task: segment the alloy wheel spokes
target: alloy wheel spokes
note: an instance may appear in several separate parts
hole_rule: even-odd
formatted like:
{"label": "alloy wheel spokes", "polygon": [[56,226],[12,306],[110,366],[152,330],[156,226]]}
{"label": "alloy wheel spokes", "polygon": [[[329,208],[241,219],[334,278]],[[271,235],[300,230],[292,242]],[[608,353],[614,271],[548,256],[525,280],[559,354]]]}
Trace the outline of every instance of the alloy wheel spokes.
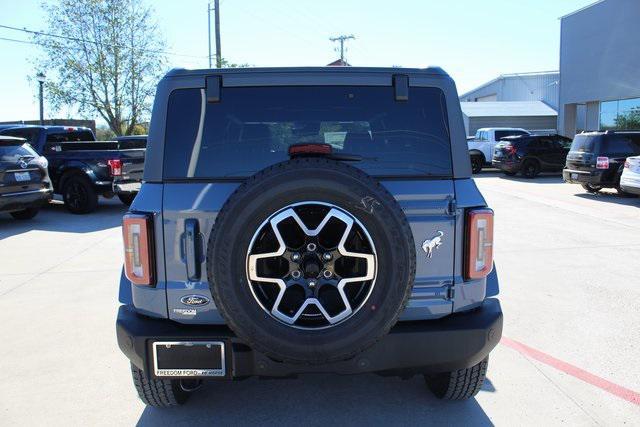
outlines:
{"label": "alloy wheel spokes", "polygon": [[[289,206],[274,215],[261,226],[252,239],[247,259],[247,272],[253,294],[264,309],[274,317],[291,326],[312,328],[332,326],[351,316],[361,307],[373,288],[376,270],[376,257],[373,242],[362,224],[350,214],[337,207],[318,202],[309,202]],[[267,252],[253,253],[257,238],[272,238],[275,242]],[[306,217],[315,216],[316,227],[310,225],[310,221]],[[325,214],[318,223],[320,207]],[[331,243],[333,247],[324,247]]]}

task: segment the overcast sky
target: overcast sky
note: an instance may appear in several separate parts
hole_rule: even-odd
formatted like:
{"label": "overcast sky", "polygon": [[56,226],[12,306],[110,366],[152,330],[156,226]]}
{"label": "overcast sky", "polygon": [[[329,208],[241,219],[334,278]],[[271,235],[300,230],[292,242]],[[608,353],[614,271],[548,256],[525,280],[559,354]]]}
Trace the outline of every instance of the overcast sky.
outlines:
{"label": "overcast sky", "polygon": [[[357,39],[348,42],[346,58],[353,66],[389,66],[424,67],[430,65],[440,65],[454,78],[460,94],[504,73],[558,70],[560,16],[591,4],[594,0],[414,0],[377,1],[367,0],[221,0],[221,35],[223,56],[233,62],[248,63],[257,66],[309,66],[324,65],[338,58],[337,45],[329,41],[329,37],[344,34],[353,34]],[[207,66],[207,1],[203,0],[153,1],[157,20],[171,51],[196,57],[170,56],[170,67],[202,68]],[[37,83],[27,79],[36,73],[31,62],[40,52],[37,46],[0,40],[0,121],[37,119]],[[39,30],[46,30],[40,0],[0,0],[0,24]],[[29,40],[29,35],[0,28],[0,38]],[[45,117],[62,117],[65,113],[51,111],[45,106]]]}

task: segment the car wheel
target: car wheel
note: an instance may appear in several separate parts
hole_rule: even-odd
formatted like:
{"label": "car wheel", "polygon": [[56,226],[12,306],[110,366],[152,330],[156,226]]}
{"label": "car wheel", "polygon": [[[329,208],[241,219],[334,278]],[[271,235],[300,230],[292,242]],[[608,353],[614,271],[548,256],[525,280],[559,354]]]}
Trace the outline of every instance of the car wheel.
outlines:
{"label": "car wheel", "polygon": [[483,165],[483,160],[481,156],[477,155],[471,155],[470,157],[471,163],[472,173],[475,174],[479,173],[482,169]]}
{"label": "car wheel", "polygon": [[116,195],[122,203],[128,206],[130,206],[135,198],[137,194],[138,193],[120,193]]}
{"label": "car wheel", "polygon": [[181,405],[186,402],[192,391],[198,388],[198,383],[194,383],[195,387],[179,379],[151,379],[141,370],[131,364],[131,370],[134,386],[140,398],[146,405],[156,407],[164,408]]}
{"label": "car wheel", "polygon": [[602,188],[603,187],[587,183],[580,184],[586,192],[587,191],[588,193],[595,194],[599,192]]}
{"label": "car wheel", "polygon": [[424,376],[427,385],[437,398],[445,400],[465,400],[475,396],[480,390],[485,379],[488,365],[488,357],[471,368],[462,369],[454,371]]}
{"label": "car wheel", "polygon": [[23,210],[10,212],[10,214],[14,219],[23,220],[27,220],[31,219],[35,217],[39,211],[39,209],[37,208],[28,208]]}
{"label": "car wheel", "polygon": [[263,170],[246,181],[227,201],[216,218],[208,243],[207,252],[208,279],[215,302],[230,328],[248,345],[276,360],[304,364],[319,364],[348,359],[365,350],[385,335],[396,322],[409,297],[414,279],[416,258],[413,236],[405,215],[392,195],[379,183],[358,169],[340,162],[319,158],[306,158],[287,161]]}
{"label": "car wheel", "polygon": [[65,179],[62,191],[63,199],[66,207],[71,213],[78,214],[84,214],[92,212],[97,208],[98,201],[98,197],[91,184],[88,178],[80,174],[75,174]]}
{"label": "car wheel", "polygon": [[522,171],[521,172],[524,177],[530,179],[535,178],[540,172],[540,166],[538,162],[534,160],[526,160],[522,167]]}

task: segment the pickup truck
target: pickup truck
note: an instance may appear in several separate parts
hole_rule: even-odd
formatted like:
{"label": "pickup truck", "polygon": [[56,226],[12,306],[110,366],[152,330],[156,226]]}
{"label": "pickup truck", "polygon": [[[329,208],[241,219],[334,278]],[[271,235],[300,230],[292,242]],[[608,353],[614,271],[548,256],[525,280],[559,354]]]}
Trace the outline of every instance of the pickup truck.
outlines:
{"label": "pickup truck", "polygon": [[491,166],[496,143],[502,138],[510,136],[527,135],[531,133],[521,128],[482,128],[477,130],[474,138],[467,140],[472,170],[473,173],[479,173],[484,166]]}
{"label": "pickup truck", "polygon": [[[135,156],[123,160],[120,175],[114,176],[113,185],[113,191],[126,206],[131,204],[138,193],[140,189],[144,167],[144,157]],[[132,136],[125,136],[117,137],[116,141],[120,143],[121,148],[146,148],[147,140],[147,135],[134,135]]]}
{"label": "pickup truck", "polygon": [[493,213],[472,179],[462,114],[453,80],[440,68],[417,69],[346,67],[190,70],[174,70],[159,82],[153,108],[142,188],[123,220],[124,267],[120,282],[116,335],[119,346],[131,363],[131,375],[138,394],[146,405],[164,407],[181,404],[206,380],[230,381],[253,377],[289,377],[304,373],[377,374],[407,378],[420,374],[436,397],[449,400],[469,399],[478,393],[486,376],[489,354],[502,335],[502,313],[498,299],[498,279],[493,264]]}
{"label": "pickup truck", "polygon": [[[143,163],[145,153],[144,144],[124,141],[95,141],[95,135],[88,127],[18,125],[4,125],[0,130],[0,134],[24,138],[30,143],[37,153],[47,158],[49,174],[53,185],[54,193],[62,195],[66,208],[74,214],[85,214],[94,211],[97,207],[99,194],[109,199],[114,196],[113,185],[114,178],[122,174],[122,163]],[[119,195],[122,202],[128,204],[132,201]]]}

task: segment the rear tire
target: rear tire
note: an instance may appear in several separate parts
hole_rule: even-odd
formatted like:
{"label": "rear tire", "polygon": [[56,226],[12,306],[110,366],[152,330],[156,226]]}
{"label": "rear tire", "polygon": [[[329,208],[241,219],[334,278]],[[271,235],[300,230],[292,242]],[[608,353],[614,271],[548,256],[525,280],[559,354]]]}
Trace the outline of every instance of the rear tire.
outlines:
{"label": "rear tire", "polygon": [[35,217],[39,211],[39,209],[37,208],[29,208],[22,210],[18,211],[10,212],[10,214],[14,219],[21,220],[27,220],[31,219]]}
{"label": "rear tire", "polygon": [[488,365],[488,357],[474,366],[464,369],[432,375],[425,375],[425,380],[429,388],[438,399],[449,400],[465,400],[473,397],[479,392],[486,377],[486,373]]}
{"label": "rear tire", "polygon": [[602,187],[594,185],[587,183],[583,183],[585,184],[581,184],[584,190],[591,194],[595,194],[599,192],[602,188]]}
{"label": "rear tire", "polygon": [[138,193],[119,193],[121,194],[117,194],[118,199],[124,204],[127,206],[130,206],[135,198],[137,194]]}
{"label": "rear tire", "polygon": [[538,162],[534,160],[528,160],[523,164],[521,174],[522,172],[523,177],[530,179],[532,179],[536,177],[540,172],[540,166]]}
{"label": "rear tire", "polygon": [[163,408],[178,406],[184,404],[191,393],[181,387],[180,380],[174,379],[173,380],[165,379],[161,380],[148,378],[143,371],[131,364],[132,379],[135,387],[141,400],[148,406]]}
{"label": "rear tire", "polygon": [[472,172],[474,174],[481,172],[483,166],[484,160],[482,156],[475,154],[470,156]]}
{"label": "rear tire", "polygon": [[96,210],[98,202],[98,196],[94,190],[91,183],[87,177],[77,173],[65,179],[62,191],[63,199],[66,207],[71,213],[78,214],[85,214],[90,213]]}

